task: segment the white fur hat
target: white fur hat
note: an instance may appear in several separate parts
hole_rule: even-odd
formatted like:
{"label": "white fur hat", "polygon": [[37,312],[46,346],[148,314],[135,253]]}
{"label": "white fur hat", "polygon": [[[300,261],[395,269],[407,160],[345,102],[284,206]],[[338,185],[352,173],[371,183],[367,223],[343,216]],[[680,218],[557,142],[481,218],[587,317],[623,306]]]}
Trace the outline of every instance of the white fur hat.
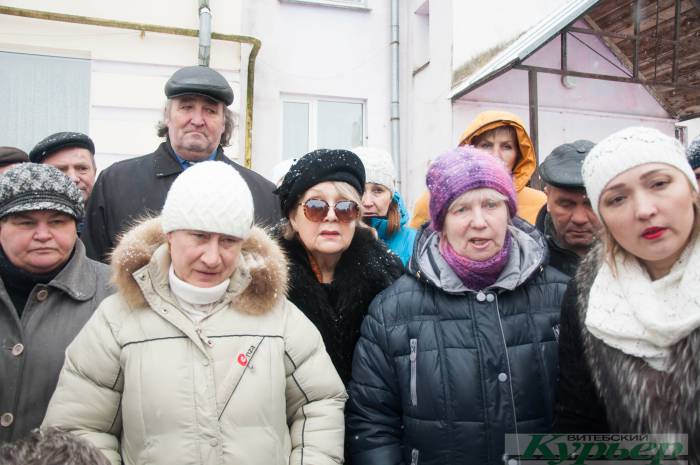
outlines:
{"label": "white fur hat", "polygon": [[694,189],[698,190],[697,182],[693,171],[688,162],[682,145],[675,139],[662,133],[656,129],[644,127],[630,127],[612,134],[601,141],[592,148],[582,165],[582,174],[588,197],[595,212],[600,218],[599,207],[599,202],[602,191],[611,180],[623,172],[640,165],[650,163],[662,163],[670,165],[678,169],[687,177]]}
{"label": "white fur hat", "polygon": [[380,184],[388,188],[393,192],[395,189],[395,180],[396,176],[393,161],[389,153],[383,150],[374,148],[360,146],[350,150],[359,156],[364,166],[366,175],[366,183]]}
{"label": "white fur hat", "polygon": [[253,223],[254,214],[253,199],[247,184],[236,170],[231,166],[221,161],[204,161],[187,168],[173,183],[167,195],[161,215],[162,227],[165,233],[177,230],[195,230],[228,235],[243,239],[247,238]]}

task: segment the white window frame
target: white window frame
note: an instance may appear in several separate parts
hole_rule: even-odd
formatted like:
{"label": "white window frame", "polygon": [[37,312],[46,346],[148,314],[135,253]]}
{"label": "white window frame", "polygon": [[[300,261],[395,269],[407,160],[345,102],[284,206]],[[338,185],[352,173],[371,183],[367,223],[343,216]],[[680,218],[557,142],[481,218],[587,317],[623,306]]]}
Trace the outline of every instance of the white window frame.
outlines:
{"label": "white window frame", "polygon": [[280,0],[281,2],[288,3],[303,4],[324,6],[350,9],[369,10],[368,0]]}
{"label": "white window frame", "polygon": [[304,103],[309,105],[308,136],[308,151],[312,151],[318,149],[318,101],[331,102],[360,104],[362,109],[362,143],[359,145],[364,145],[368,139],[367,128],[367,103],[366,99],[351,98],[331,96],[320,96],[289,94],[282,94],[281,99],[281,113],[279,134],[281,138],[280,143],[280,159],[284,159],[284,142],[283,138],[284,130],[284,103]]}

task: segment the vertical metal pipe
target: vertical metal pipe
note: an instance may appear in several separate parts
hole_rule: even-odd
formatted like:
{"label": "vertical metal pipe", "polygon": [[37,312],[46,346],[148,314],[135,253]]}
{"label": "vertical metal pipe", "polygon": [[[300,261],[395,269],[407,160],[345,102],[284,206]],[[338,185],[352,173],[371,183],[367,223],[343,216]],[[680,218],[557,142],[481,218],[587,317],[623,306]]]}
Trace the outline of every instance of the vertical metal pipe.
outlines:
{"label": "vertical metal pipe", "polygon": [[678,50],[680,35],[680,20],[681,4],[681,0],[675,0],[674,37],[673,47],[672,70],[672,81],[675,85],[678,80]]}
{"label": "vertical metal pipe", "polygon": [[635,4],[633,15],[634,17],[634,41],[633,64],[633,77],[638,80],[639,74],[639,63],[640,35],[641,7],[641,0],[637,0]]}
{"label": "vertical metal pipe", "polygon": [[567,33],[565,29],[560,35],[561,59],[561,69],[565,77],[567,70],[568,66],[567,51],[568,53],[567,46]]}
{"label": "vertical metal pipe", "polygon": [[397,171],[397,183],[396,190],[400,188],[402,176],[400,149],[400,125],[399,102],[399,4],[398,0],[392,0],[391,3],[391,89],[391,144],[392,158]]}
{"label": "vertical metal pipe", "polygon": [[[536,162],[536,166],[539,166],[539,151],[538,110],[538,94],[537,71],[533,70],[528,70],[529,111],[529,132],[530,138],[533,144],[533,148],[535,152]],[[537,170],[531,179],[531,183],[533,187],[541,188],[541,182]]]}
{"label": "vertical metal pipe", "polygon": [[198,62],[200,66],[209,66],[211,45],[211,12],[208,5],[208,0],[199,0],[199,22],[200,26],[199,31],[199,41]]}

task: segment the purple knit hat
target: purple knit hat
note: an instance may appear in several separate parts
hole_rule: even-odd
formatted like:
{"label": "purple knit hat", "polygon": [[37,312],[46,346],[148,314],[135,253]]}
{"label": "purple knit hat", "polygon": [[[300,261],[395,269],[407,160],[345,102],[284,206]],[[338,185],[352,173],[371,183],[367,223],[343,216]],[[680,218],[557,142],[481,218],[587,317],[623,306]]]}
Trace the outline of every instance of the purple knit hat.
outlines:
{"label": "purple knit hat", "polygon": [[503,163],[496,157],[470,146],[463,146],[451,150],[441,155],[431,164],[426,177],[426,183],[430,193],[430,201],[429,208],[433,229],[441,231],[447,210],[453,201],[467,191],[482,188],[490,188],[506,196],[510,217],[515,216],[517,212],[516,195],[511,174],[507,170]]}

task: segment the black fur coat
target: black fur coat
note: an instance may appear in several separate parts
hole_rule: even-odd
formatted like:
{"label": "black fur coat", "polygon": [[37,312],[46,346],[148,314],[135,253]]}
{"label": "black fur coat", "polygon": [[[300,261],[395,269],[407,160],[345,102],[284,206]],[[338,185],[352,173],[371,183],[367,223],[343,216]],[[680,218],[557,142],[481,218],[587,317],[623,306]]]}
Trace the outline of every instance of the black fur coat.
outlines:
{"label": "black fur coat", "polygon": [[613,348],[589,333],[584,324],[590,291],[601,264],[602,250],[598,245],[583,261],[566,294],[562,309],[560,333],[560,373],[555,426],[556,432],[682,433],[688,435],[689,463],[700,464],[700,328],[672,347],[669,372],[654,370],[643,360]]}
{"label": "black fur coat", "polygon": [[371,302],[376,295],[394,282],[403,272],[403,265],[397,256],[388,251],[384,243],[376,239],[371,230],[364,228],[358,228],[348,249],[344,252],[335,269],[333,282],[329,284],[320,284],[312,271],[306,250],[297,239],[290,240],[280,239],[280,244],[287,254],[290,266],[288,298],[316,325],[322,336],[328,352],[341,378],[346,385],[350,380],[353,350],[359,337],[360,326]]}

